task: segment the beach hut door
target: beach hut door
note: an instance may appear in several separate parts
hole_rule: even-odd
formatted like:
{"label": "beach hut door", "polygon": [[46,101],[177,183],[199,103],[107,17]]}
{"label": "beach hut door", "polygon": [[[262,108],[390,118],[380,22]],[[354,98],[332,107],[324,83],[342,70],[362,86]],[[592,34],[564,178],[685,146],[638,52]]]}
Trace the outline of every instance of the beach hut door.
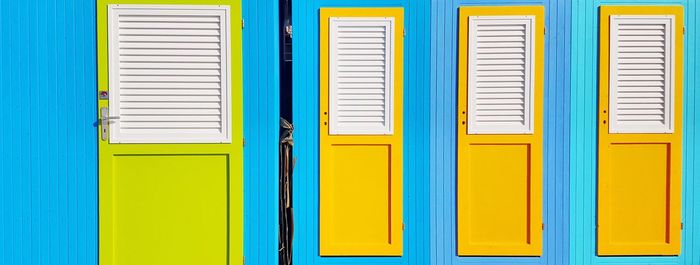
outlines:
{"label": "beach hut door", "polygon": [[457,148],[457,254],[461,256],[539,256],[542,252],[542,180],[543,86],[544,30],[543,17],[544,9],[540,6],[526,7],[460,7],[459,98]]}
{"label": "beach hut door", "polygon": [[601,36],[599,121],[598,179],[598,255],[678,255],[680,251],[680,201],[682,121],[682,7],[656,7],[652,8],[618,7],[602,7],[601,12]]}
{"label": "beach hut door", "polygon": [[229,6],[139,5],[109,5],[106,16],[106,42],[100,41],[100,84],[105,87],[99,102],[100,125],[99,140],[100,264],[163,264],[227,264],[229,257],[229,223],[235,213],[230,213],[230,180],[239,164],[238,153],[240,142],[235,147],[232,143],[232,128],[240,128],[240,124],[232,124],[229,27]]}

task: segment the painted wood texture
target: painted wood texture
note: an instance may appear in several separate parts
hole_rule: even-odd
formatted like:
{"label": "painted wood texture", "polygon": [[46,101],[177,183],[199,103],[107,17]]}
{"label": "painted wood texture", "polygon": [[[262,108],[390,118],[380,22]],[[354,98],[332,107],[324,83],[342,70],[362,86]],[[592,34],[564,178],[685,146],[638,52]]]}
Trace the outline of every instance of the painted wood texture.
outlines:
{"label": "painted wood texture", "polygon": [[280,94],[279,47],[278,0],[244,0],[242,4],[245,23],[243,31],[243,67],[244,131],[245,142],[244,153],[244,254],[247,264],[278,264],[278,241],[278,156],[279,150],[278,145],[280,117]]}
{"label": "painted wood texture", "polygon": [[[452,1],[431,1],[431,79],[430,83],[431,121],[430,137],[431,221],[431,264],[566,264],[568,259],[568,183],[569,105],[569,58],[568,54],[570,31],[568,19],[571,11],[570,1],[549,0],[545,1],[517,0],[494,1],[466,0],[454,0]],[[463,6],[493,6],[543,5],[545,10],[545,19],[546,33],[545,37],[544,72],[543,195],[543,219],[544,223],[542,257],[458,257],[456,242],[456,188],[457,117],[455,109],[457,105],[457,59],[458,7]]]}
{"label": "painted wood texture", "polygon": [[[297,159],[294,187],[295,226],[294,251],[294,264],[428,264],[428,212],[428,132],[429,102],[428,69],[429,41],[428,14],[429,8],[428,1],[380,0],[361,0],[352,2],[336,0],[313,0],[311,1],[294,1],[293,6],[294,43],[293,80],[294,92],[295,142],[295,155]],[[404,110],[403,193],[403,207],[405,228],[403,239],[403,254],[399,257],[321,257],[319,250],[319,94],[319,11],[321,7],[402,7],[404,11],[406,35],[404,41]]]}
{"label": "painted wood texture", "polygon": [[0,101],[0,210],[0,264],[26,265],[31,264],[97,264],[97,129],[95,125],[96,91],[96,30],[95,1],[0,1],[0,8]]}
{"label": "painted wood texture", "polygon": [[[586,0],[573,0],[572,27],[571,130],[571,172],[571,221],[570,232],[572,240],[570,247],[572,265],[605,264],[700,264],[700,250],[697,246],[700,235],[700,209],[698,209],[700,181],[695,180],[699,164],[700,146],[697,140],[700,135],[697,127],[700,117],[696,113],[700,112],[699,96],[696,90],[700,70],[696,65],[700,58],[700,54],[695,51],[700,40],[697,29],[700,22],[697,17],[700,11],[700,4],[696,1],[674,0],[617,0],[613,1],[605,0],[590,1]],[[685,67],[684,71],[683,138],[682,192],[681,221],[685,224],[681,234],[681,255],[676,257],[596,257],[596,204],[597,170],[598,72],[599,14],[601,5],[641,5],[645,6],[672,5],[684,6],[686,32],[684,39],[685,44],[684,53]]]}

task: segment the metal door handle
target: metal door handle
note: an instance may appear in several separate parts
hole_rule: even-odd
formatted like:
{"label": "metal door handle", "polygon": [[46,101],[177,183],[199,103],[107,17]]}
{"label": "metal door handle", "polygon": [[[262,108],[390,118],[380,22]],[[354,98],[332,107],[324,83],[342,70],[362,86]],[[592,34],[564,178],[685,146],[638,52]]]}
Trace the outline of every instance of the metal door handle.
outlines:
{"label": "metal door handle", "polygon": [[100,113],[101,133],[101,139],[105,142],[108,138],[108,131],[110,120],[116,120],[121,118],[118,116],[109,116],[109,109],[106,107],[104,107],[100,109]]}

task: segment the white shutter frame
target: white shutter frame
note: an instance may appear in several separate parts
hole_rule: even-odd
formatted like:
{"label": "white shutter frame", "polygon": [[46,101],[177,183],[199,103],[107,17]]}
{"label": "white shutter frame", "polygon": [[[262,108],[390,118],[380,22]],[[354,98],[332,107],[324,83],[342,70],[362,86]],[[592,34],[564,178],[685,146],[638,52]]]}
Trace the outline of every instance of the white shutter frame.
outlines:
{"label": "white shutter frame", "polygon": [[[329,135],[393,135],[394,91],[395,25],[395,19],[391,17],[331,17],[329,23]],[[369,66],[364,69],[357,70],[350,76],[340,75],[340,61],[357,65]],[[340,26],[354,28],[355,32],[348,33],[357,35],[350,37],[344,37],[346,42],[351,38],[357,38],[350,43],[338,44],[341,37],[339,30]],[[352,88],[340,86],[340,78],[354,82]],[[357,53],[342,55],[338,54],[340,49],[352,50]],[[381,32],[368,32],[373,28],[383,28],[383,37],[379,37]],[[364,83],[361,79],[380,79],[383,78],[383,82],[373,81]],[[341,99],[350,105],[340,108]],[[357,52],[373,50],[378,54],[368,54],[364,52]],[[383,40],[384,48],[375,48],[381,46],[379,40]],[[379,63],[376,59],[383,56],[383,62]],[[383,99],[377,99],[379,95],[383,95]],[[346,100],[340,97],[344,93]]]}
{"label": "white shutter frame", "polygon": [[[609,133],[673,133],[674,129],[675,49],[675,15],[611,15],[610,19],[609,100]],[[662,40],[657,40],[655,45],[651,37],[644,37],[644,44],[634,43],[634,34],[662,36]],[[626,69],[621,69],[621,58],[643,59],[648,58],[644,61],[638,60],[634,62],[627,63]],[[625,80],[619,80],[623,71],[625,75],[635,79],[635,85],[624,84]],[[658,35],[659,28],[663,28],[663,35]],[[627,36],[624,40],[620,38],[622,32]],[[626,93],[631,96],[621,97],[620,93]],[[621,49],[620,43],[626,46],[626,50]],[[662,63],[651,59],[661,58]],[[662,48],[662,51],[656,50],[652,52],[653,48]],[[619,25],[625,25],[626,29],[621,29]],[[625,91],[621,91],[620,87],[625,87]],[[625,98],[625,102],[621,102],[621,98]],[[641,56],[636,58],[632,56]]]}
{"label": "white shutter frame", "polygon": [[[467,117],[468,123],[467,134],[534,134],[534,103],[535,37],[535,16],[469,16],[468,52]],[[479,56],[498,59],[489,63],[488,67],[482,66],[486,60],[481,60]],[[490,33],[483,32],[484,36],[479,36],[481,30],[487,31],[485,27],[492,27]],[[490,38],[488,43],[478,44],[483,38]],[[522,54],[522,63],[516,62]],[[517,37],[521,30],[523,39]],[[505,50],[518,50],[517,53]],[[479,74],[483,71],[484,76]],[[486,79],[484,75],[489,75]],[[517,94],[522,94],[513,98]],[[520,46],[522,42],[522,51]]]}
{"label": "white shutter frame", "polygon": [[[230,112],[231,108],[230,46],[230,11],[228,6],[210,5],[158,5],[117,4],[108,6],[109,115],[120,119],[110,121],[110,143],[231,143]],[[124,32],[119,20],[124,16],[140,17],[130,23]],[[218,17],[218,24],[210,18]],[[189,63],[185,59],[195,58]],[[127,85],[123,82],[134,82]],[[135,43],[122,44],[131,41]]]}

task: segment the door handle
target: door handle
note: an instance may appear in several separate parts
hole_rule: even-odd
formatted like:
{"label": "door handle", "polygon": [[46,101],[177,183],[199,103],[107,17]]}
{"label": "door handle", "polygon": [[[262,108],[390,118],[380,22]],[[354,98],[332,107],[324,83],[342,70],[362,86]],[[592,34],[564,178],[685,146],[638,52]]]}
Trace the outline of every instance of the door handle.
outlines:
{"label": "door handle", "polygon": [[115,120],[121,118],[118,116],[109,116],[109,109],[106,107],[104,107],[100,109],[100,113],[101,133],[101,139],[105,142],[108,138],[108,132],[109,124],[111,120]]}

